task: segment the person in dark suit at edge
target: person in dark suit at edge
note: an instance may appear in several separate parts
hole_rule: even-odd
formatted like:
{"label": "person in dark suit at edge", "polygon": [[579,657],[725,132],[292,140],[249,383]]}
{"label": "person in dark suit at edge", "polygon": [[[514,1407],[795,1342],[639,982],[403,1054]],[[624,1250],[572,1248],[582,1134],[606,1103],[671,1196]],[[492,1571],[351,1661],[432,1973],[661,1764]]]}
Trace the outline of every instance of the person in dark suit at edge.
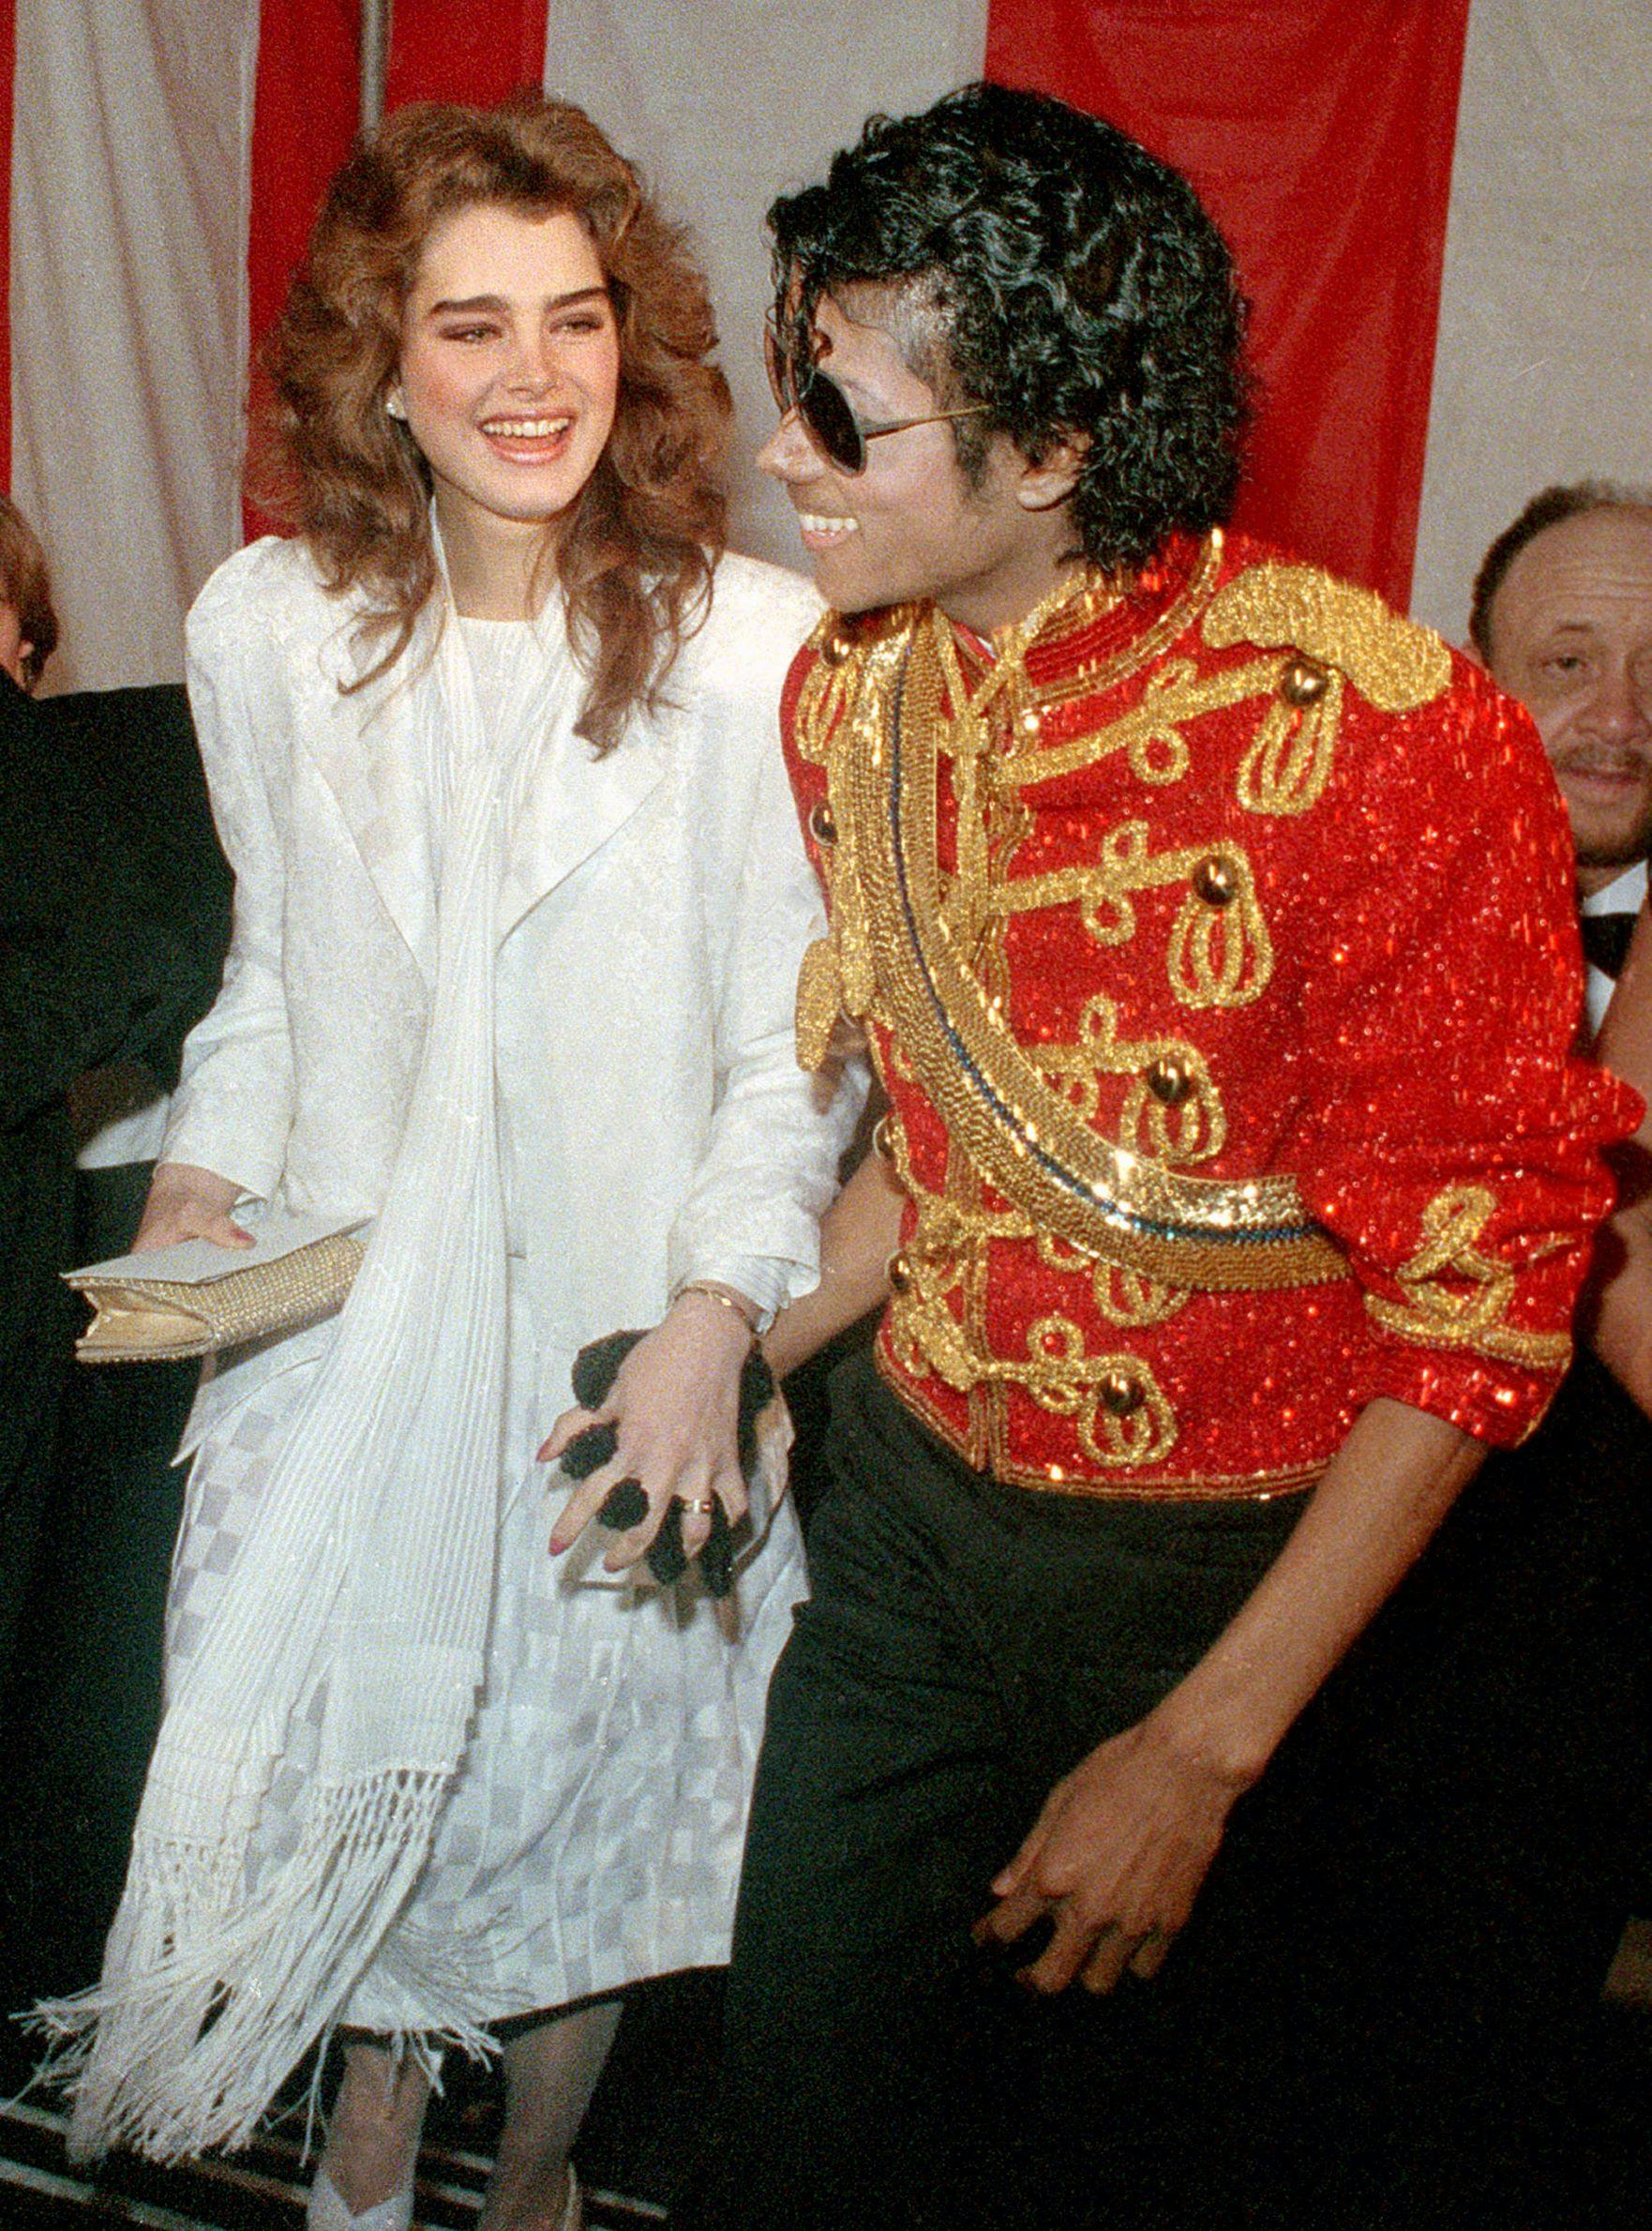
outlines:
{"label": "person in dark suit at edge", "polygon": [[[1644,1093],[1652,1079],[1652,932],[1630,937],[1646,906],[1648,855],[1652,853],[1652,490],[1591,479],[1544,488],[1491,545],[1476,577],[1470,616],[1471,645],[1497,681],[1532,712],[1568,809],[1576,848],[1580,925],[1588,969],[1584,1027],[1599,1057]],[[1596,1488],[1614,1518],[1593,1548],[1597,1597],[1615,1617],[1598,1625],[1602,1649],[1619,1636],[1611,1688],[1588,1734],[1609,1816],[1584,1831],[1604,1830],[1604,1867],[1591,1872],[1592,1893],[1577,1902],[1584,1983],[1592,1985],[1629,1894],[1638,1913],[1652,1911],[1645,1812],[1638,1803],[1652,1770],[1652,1555],[1643,1516],[1652,1473],[1652,1141],[1646,1127],[1619,1153],[1623,1208],[1602,1237],[1584,1318],[1588,1337],[1557,1407],[1527,1455],[1532,1470],[1551,1463],[1557,1481],[1605,1473]]]}
{"label": "person in dark suit at edge", "polygon": [[[151,1498],[111,1503],[100,1476],[129,1446],[135,1416],[173,1392],[146,1374],[84,1390],[93,1434],[73,1429],[82,1388],[66,1407],[76,1307],[59,1274],[75,1261],[122,1250],[124,1230],[87,1229],[85,1184],[77,1187],[72,1093],[99,1064],[143,1061],[162,1087],[172,1078],[184,1034],[213,996],[228,927],[229,878],[214,841],[181,686],[38,697],[34,694],[58,636],[48,569],[38,539],[16,505],[0,497],[0,1702],[9,1769],[0,1804],[0,1984],[10,2006],[33,1987],[65,1894],[72,1905],[85,1834],[104,1826],[95,1788],[112,1741],[140,1754],[124,1773],[142,1777],[143,1728],[118,1732],[142,1684],[103,1613],[143,1590],[128,1521],[154,1535],[146,1556],[159,1588],[170,1551],[170,1521]],[[106,1677],[89,1687],[77,1653],[83,1642]],[[43,1809],[48,1780],[74,1795]]]}

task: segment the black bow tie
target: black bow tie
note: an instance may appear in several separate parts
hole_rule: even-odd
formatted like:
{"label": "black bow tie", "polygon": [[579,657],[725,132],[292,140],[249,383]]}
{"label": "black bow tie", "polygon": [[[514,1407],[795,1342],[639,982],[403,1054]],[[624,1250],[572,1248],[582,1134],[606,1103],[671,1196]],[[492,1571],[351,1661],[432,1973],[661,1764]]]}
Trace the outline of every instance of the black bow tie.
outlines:
{"label": "black bow tie", "polygon": [[1608,912],[1581,914],[1580,927],[1585,958],[1591,966],[1615,979],[1621,972],[1637,916],[1633,912]]}

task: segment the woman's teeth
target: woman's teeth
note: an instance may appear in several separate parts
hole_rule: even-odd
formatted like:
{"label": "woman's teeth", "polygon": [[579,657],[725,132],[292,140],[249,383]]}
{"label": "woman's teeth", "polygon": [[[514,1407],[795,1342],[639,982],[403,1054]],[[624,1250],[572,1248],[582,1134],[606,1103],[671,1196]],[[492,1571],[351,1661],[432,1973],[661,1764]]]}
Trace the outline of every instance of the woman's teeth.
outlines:
{"label": "woman's teeth", "polygon": [[854,530],[855,520],[839,516],[824,516],[799,512],[800,527],[804,534],[822,541],[836,541],[842,539]]}
{"label": "woman's teeth", "polygon": [[546,439],[562,433],[572,424],[571,416],[496,419],[485,423],[484,431],[490,435],[509,439]]}

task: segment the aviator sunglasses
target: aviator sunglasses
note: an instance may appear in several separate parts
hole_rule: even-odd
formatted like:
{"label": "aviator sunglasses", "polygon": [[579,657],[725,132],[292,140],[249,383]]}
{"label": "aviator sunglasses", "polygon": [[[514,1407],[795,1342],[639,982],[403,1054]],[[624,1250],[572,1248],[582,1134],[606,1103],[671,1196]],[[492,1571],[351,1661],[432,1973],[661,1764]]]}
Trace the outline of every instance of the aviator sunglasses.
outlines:
{"label": "aviator sunglasses", "polygon": [[911,428],[982,415],[989,406],[979,404],[875,424],[859,417],[835,380],[812,361],[803,360],[800,370],[798,355],[783,347],[772,323],[766,323],[764,332],[765,363],[775,403],[782,415],[794,409],[807,436],[826,459],[846,475],[858,475],[865,469],[867,442]]}

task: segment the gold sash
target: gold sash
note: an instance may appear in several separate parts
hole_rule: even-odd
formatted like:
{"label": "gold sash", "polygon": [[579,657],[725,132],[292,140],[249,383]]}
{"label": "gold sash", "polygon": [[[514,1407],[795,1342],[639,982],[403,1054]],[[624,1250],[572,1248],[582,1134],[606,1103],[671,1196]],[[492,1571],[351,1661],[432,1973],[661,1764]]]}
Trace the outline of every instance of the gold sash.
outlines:
{"label": "gold sash", "polygon": [[869,957],[881,1004],[913,1074],[980,1174],[1022,1213],[1089,1257],[1189,1289],[1240,1290],[1300,1287],[1349,1276],[1347,1260],[1331,1238],[1310,1218],[1294,1181],[1283,1176],[1224,1181],[1189,1177],[1095,1132],[1048,1081],[1008,1027],[951,941],[940,912],[935,807],[943,683],[937,655],[922,624],[903,640],[879,643],[866,658],[861,706],[842,724],[831,761],[832,805],[841,844],[834,897],[849,903],[853,952],[838,951],[845,978]]}

